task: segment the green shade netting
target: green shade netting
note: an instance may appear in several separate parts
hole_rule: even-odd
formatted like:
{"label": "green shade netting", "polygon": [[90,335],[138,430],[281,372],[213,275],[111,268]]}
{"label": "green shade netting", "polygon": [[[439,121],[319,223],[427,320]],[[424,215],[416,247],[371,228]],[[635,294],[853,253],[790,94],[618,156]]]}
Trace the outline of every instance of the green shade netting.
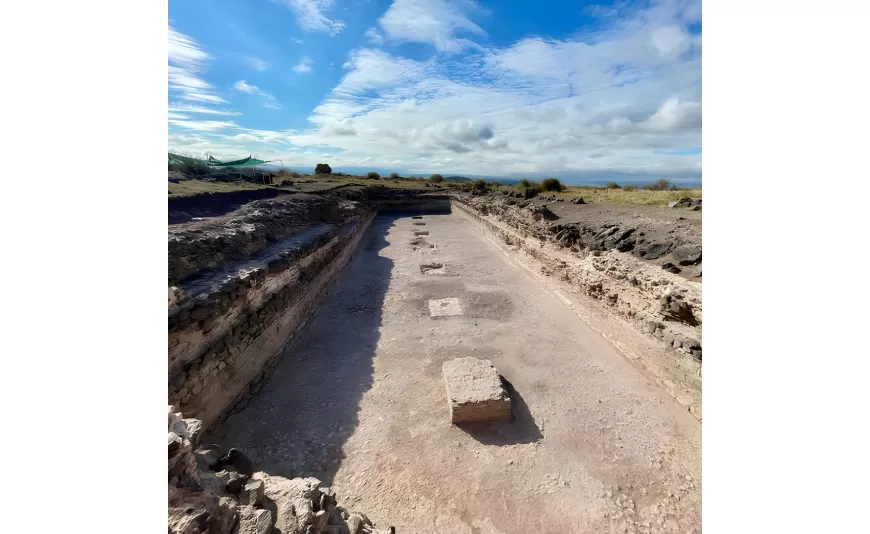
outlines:
{"label": "green shade netting", "polygon": [[263,160],[255,159],[250,156],[242,159],[231,161],[221,161],[209,156],[207,161],[195,158],[169,153],[168,155],[170,164],[206,164],[213,167],[240,167],[261,165],[269,162]]}
{"label": "green shade netting", "polygon": [[168,153],[169,164],[181,165],[179,164],[205,164],[206,162],[202,160],[195,158]]}
{"label": "green shade netting", "polygon": [[252,158],[251,156],[238,160],[224,162],[216,159],[208,155],[208,165],[216,167],[239,167],[260,165],[268,162],[266,161]]}

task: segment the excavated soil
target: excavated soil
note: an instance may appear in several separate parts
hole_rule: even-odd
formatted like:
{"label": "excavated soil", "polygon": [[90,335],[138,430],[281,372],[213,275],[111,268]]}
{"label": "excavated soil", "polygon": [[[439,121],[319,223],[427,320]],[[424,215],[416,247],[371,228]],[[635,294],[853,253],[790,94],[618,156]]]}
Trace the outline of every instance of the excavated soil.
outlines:
{"label": "excavated soil", "polygon": [[[398,532],[503,533],[556,532],[701,532],[701,424],[697,420],[525,270],[511,262],[467,220],[455,214],[424,216],[429,235],[417,237],[411,214],[378,215],[355,258],[308,326],[285,352],[262,389],[219,426],[208,440],[244,450],[264,471],[286,477],[315,476],[336,489],[352,508],[364,510],[376,523],[396,525]],[[463,355],[491,360],[509,385],[514,418],[513,422],[451,425],[441,367],[443,362]],[[449,268],[439,277],[421,271],[421,266],[437,263]]]}

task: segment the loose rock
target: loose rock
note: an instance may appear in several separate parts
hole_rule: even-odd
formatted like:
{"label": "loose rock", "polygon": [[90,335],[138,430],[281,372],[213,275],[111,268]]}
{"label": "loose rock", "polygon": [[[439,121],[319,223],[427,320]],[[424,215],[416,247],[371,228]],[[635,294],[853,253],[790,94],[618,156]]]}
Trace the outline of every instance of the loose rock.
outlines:
{"label": "loose rock", "polygon": [[511,400],[502,385],[500,376],[490,361],[469,357],[465,357],[445,362],[442,367],[452,422],[511,420]]}

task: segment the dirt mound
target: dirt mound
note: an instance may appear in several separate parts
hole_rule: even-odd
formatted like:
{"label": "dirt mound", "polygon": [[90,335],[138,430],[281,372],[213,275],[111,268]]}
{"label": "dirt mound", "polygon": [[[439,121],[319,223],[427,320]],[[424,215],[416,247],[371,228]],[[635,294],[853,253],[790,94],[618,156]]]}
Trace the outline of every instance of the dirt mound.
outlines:
{"label": "dirt mound", "polygon": [[517,201],[514,195],[489,194],[484,196],[464,195],[465,201],[480,212],[495,215],[529,235],[574,251],[584,250],[593,252],[611,250],[630,253],[646,261],[652,261],[673,273],[689,279],[699,279],[701,274],[701,235],[700,214],[680,216],[664,208],[645,206],[625,206],[576,202],[554,202],[555,196]]}

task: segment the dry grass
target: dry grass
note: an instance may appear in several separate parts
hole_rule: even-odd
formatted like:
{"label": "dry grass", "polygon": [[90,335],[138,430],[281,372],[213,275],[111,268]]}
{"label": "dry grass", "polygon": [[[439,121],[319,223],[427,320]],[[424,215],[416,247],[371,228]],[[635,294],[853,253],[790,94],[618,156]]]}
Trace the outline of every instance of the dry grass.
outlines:
{"label": "dry grass", "polygon": [[[545,192],[540,195],[547,196],[554,195],[568,199],[579,196],[596,203],[627,204],[636,205],[663,206],[674,200],[684,197],[700,198],[702,193],[701,189],[689,189],[660,191],[613,189],[591,186],[569,186],[566,190],[559,193]],[[292,179],[295,184],[328,184],[336,186],[348,184],[356,184],[368,186],[382,186],[396,188],[423,188],[432,187],[428,180],[420,178],[404,178],[394,179],[382,177],[376,180],[363,176],[347,175],[341,176],[334,174],[324,175],[304,174]],[[228,192],[244,190],[254,190],[275,187],[242,181],[234,182],[210,182],[199,180],[184,180],[177,184],[169,183],[169,189],[173,197],[193,196],[199,194]],[[445,182],[437,185],[457,189],[463,188],[470,191],[474,183],[466,182]],[[492,190],[507,189],[514,189],[518,186],[500,185],[489,183],[488,188]]]}
{"label": "dry grass", "polygon": [[200,180],[183,180],[178,183],[168,183],[169,191],[173,197],[179,197],[194,196],[206,193],[221,193],[246,190],[255,190],[268,188],[272,188],[272,186],[241,181],[235,182],[212,182]]}
{"label": "dry grass", "polygon": [[[596,203],[626,204],[635,205],[664,206],[670,202],[685,197],[702,198],[702,189],[684,189],[673,191],[652,191],[639,189],[632,191],[627,191],[623,189],[609,189],[586,186],[568,186],[567,190],[555,195],[566,198],[573,198],[579,196]],[[551,193],[541,193],[546,197]]]}
{"label": "dry grass", "polygon": [[[427,187],[427,181],[420,179],[409,179],[405,178],[395,179],[386,178],[370,179],[366,177],[349,175],[339,176],[334,174],[326,175],[303,174],[291,179],[295,184],[326,184],[337,186],[348,184],[354,184],[392,187],[397,188],[422,188]],[[223,193],[237,191],[244,191],[275,188],[275,186],[259,184],[244,181],[226,182],[212,182],[201,180],[183,180],[176,184],[169,182],[169,191],[173,197],[185,197],[208,193]],[[276,183],[285,178],[279,177]],[[291,186],[291,190],[296,189]],[[303,187],[299,189],[307,189]]]}

